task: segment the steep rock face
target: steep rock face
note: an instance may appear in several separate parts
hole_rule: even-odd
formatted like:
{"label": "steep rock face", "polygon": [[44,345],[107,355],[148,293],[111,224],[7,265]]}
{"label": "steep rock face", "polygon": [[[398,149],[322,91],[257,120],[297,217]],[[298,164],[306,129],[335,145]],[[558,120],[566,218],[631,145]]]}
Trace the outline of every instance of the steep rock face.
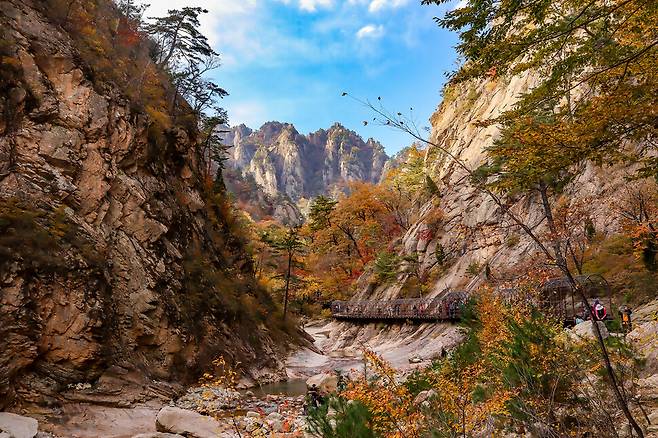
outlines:
{"label": "steep rock face", "polygon": [[[434,198],[421,208],[419,220],[411,226],[400,243],[404,253],[418,253],[421,264],[427,268],[434,263],[437,244],[441,245],[451,259],[451,266],[435,282],[430,295],[439,295],[447,288],[469,289],[481,281],[481,276],[472,277],[465,272],[471,263],[488,264],[494,274],[507,271],[520,264],[528,262],[537,249],[522,231],[507,226],[507,219],[490,198],[473,187],[465,171],[435,148],[430,147],[426,153],[426,164],[440,192],[440,200]],[[484,163],[487,149],[500,134],[497,125],[482,126],[476,122],[494,118],[513,106],[520,94],[531,88],[536,81],[531,73],[509,78],[488,79],[478,82],[449,87],[444,94],[444,101],[431,119],[432,130],[430,139],[473,169]],[[602,168],[588,164],[583,172],[562,191],[573,202],[585,202],[597,232],[605,235],[620,231],[619,217],[609,214],[611,206],[623,196],[628,183],[624,178],[630,170],[620,167]],[[530,223],[541,224],[535,230],[541,234],[542,213],[538,199],[525,197],[516,200],[512,209]],[[358,296],[362,298],[367,296],[396,297],[405,276],[401,277],[390,285],[364,286]],[[435,220],[437,210],[441,210],[440,221]]]}
{"label": "steep rock face", "polygon": [[[17,74],[13,80],[0,83],[3,98],[0,108],[0,225],[6,233],[0,253],[0,409],[14,403],[58,404],[63,398],[110,403],[126,403],[171,390],[166,384],[156,385],[153,380],[185,382],[197,378],[199,372],[220,354],[249,364],[253,378],[281,377],[284,372],[266,328],[243,325],[210,307],[211,297],[195,297],[187,285],[191,248],[209,256],[208,263],[218,271],[230,271],[235,281],[247,284],[251,267],[239,244],[220,223],[211,224],[201,189],[198,154],[191,135],[180,129],[165,131],[166,144],[155,144],[149,137],[149,119],[130,105],[110,83],[100,87],[89,80],[90,69],[81,60],[70,37],[40,13],[40,3],[29,0],[0,1],[0,25],[3,42],[12,41],[7,50]],[[211,241],[211,230],[224,237],[224,242]]]}
{"label": "steep rock face", "polygon": [[372,139],[365,141],[354,132],[336,124],[328,130],[320,130],[306,136],[299,133],[290,123],[268,122],[257,131],[252,131],[243,125],[232,129],[233,148],[228,164],[252,176],[268,195],[286,195],[296,202],[303,198],[307,199],[320,194],[330,192],[335,186],[354,180],[376,182],[380,179],[384,165],[388,158],[380,144]]}
{"label": "steep rock face", "polygon": [[256,221],[267,220],[272,218],[285,225],[294,225],[303,223],[303,216],[299,208],[288,196],[279,194],[273,195],[265,193],[263,187],[259,185],[251,174],[241,172],[238,168],[228,167],[223,170],[223,179],[227,190],[234,196],[237,207],[242,211],[248,214],[250,218]]}

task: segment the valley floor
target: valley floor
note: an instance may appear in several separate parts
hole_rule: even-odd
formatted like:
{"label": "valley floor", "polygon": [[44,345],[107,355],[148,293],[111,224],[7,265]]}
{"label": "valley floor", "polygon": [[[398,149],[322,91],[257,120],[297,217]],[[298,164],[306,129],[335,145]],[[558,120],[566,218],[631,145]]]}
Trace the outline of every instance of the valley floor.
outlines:
{"label": "valley floor", "polygon": [[[313,337],[315,349],[303,348],[291,354],[286,361],[286,368],[290,381],[266,386],[261,390],[243,391],[238,400],[232,399],[233,395],[217,390],[212,395],[204,394],[204,388],[191,388],[184,397],[173,403],[154,401],[141,405],[121,407],[110,407],[81,403],[71,403],[62,407],[56,415],[34,412],[29,415],[39,418],[39,430],[45,432],[42,437],[90,438],[94,437],[117,438],[131,438],[137,436],[150,437],[167,436],[156,434],[156,418],[163,407],[174,404],[181,408],[204,413],[213,402],[217,406],[227,405],[226,409],[219,408],[218,424],[221,429],[220,436],[239,436],[236,431],[261,430],[267,437],[269,432],[278,430],[280,436],[301,434],[304,428],[303,410],[305,379],[322,373],[331,374],[337,369],[347,375],[359,374],[362,368],[361,348],[365,346],[377,352],[404,374],[416,368],[426,366],[436,356],[455,347],[464,338],[460,328],[449,324],[434,324],[381,326],[373,324],[357,325],[327,321],[315,321],[306,325],[305,330]],[[649,417],[658,424],[658,346],[656,340],[658,325],[655,316],[658,311],[658,299],[636,311],[636,328],[628,337],[648,361],[641,380],[643,399],[648,400]]]}

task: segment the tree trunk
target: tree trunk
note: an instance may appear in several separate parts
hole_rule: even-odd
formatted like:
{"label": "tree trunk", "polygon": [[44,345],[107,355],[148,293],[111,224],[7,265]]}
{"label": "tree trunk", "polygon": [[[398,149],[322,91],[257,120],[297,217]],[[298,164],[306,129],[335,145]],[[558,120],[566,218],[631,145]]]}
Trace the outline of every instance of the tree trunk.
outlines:
{"label": "tree trunk", "polygon": [[284,305],[283,318],[285,321],[287,314],[288,305],[289,297],[289,290],[291,273],[292,263],[292,252],[288,252],[288,263],[287,267],[286,280],[284,298]]}

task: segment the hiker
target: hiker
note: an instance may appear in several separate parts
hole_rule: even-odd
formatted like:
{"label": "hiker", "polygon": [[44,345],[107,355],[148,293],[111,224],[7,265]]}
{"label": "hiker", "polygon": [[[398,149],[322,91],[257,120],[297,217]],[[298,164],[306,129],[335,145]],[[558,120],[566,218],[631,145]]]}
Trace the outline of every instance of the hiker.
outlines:
{"label": "hiker", "polygon": [[312,384],[312,385],[308,391],[308,405],[312,408],[317,408],[321,406],[323,402],[323,398],[320,394],[319,389],[316,384]]}
{"label": "hiker", "polygon": [[347,387],[347,382],[344,375],[342,374],[341,370],[337,369],[334,370],[337,376],[337,392],[340,393],[346,389]]}
{"label": "hiker", "polygon": [[619,311],[621,318],[622,328],[624,332],[625,333],[629,333],[632,329],[632,324],[631,317],[632,311],[628,306],[624,305],[620,307]]}
{"label": "hiker", "polygon": [[605,307],[600,301],[597,297],[592,307],[592,311],[594,319],[598,321],[601,321],[605,319],[607,315],[607,311]]}

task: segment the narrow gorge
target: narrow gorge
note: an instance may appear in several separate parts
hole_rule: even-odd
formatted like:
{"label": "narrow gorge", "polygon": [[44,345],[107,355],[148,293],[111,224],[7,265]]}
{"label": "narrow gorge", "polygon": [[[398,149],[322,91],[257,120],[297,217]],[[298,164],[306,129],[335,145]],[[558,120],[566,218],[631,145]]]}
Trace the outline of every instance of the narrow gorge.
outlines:
{"label": "narrow gorge", "polygon": [[130,438],[297,437],[314,438],[537,437],[658,437],[658,311],[657,8],[648,1],[505,3],[422,1],[223,1],[206,9],[188,1],[148,5],[130,0],[0,0],[0,438]]}

